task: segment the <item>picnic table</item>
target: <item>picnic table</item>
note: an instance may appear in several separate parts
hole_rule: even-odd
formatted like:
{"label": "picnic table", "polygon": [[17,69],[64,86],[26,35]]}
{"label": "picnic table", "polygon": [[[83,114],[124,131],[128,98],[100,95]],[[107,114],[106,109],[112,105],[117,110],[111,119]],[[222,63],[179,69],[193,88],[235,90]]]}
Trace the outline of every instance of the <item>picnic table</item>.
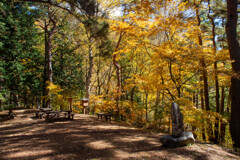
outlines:
{"label": "picnic table", "polygon": [[100,117],[102,121],[102,117],[105,117],[105,121],[108,121],[108,119],[111,123],[111,119],[112,115],[111,114],[103,113],[97,113],[98,117],[98,120]]}
{"label": "picnic table", "polygon": [[40,111],[36,112],[36,117],[41,119],[44,115],[46,115],[45,118],[47,121],[51,119],[55,119],[60,117],[61,113],[64,113],[65,118],[69,119],[70,120],[72,119],[73,121],[74,114],[72,114],[72,110],[60,111],[53,111],[52,108],[41,108]]}
{"label": "picnic table", "polygon": [[52,111],[52,108],[41,108],[40,111],[39,111],[35,113],[37,118],[40,118],[40,120],[43,116],[44,115],[48,112]]}
{"label": "picnic table", "polygon": [[46,119],[47,120],[55,118],[55,117],[58,118],[60,114],[60,112],[56,111],[48,111],[44,113],[46,114],[45,120]]}
{"label": "picnic table", "polygon": [[46,118],[45,116],[46,121],[47,121],[60,118],[61,113],[64,113],[64,116],[66,119],[73,120],[74,114],[72,114],[72,111],[68,110],[70,111],[47,111],[46,114]]}

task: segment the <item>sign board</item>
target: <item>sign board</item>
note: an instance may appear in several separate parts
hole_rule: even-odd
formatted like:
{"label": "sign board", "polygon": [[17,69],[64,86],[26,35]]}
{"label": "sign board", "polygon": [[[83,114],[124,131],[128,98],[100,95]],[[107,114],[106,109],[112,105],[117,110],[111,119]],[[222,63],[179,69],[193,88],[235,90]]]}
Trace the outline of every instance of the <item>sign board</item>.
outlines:
{"label": "sign board", "polygon": [[72,97],[69,97],[68,100],[69,103],[72,103]]}
{"label": "sign board", "polygon": [[88,102],[83,102],[83,107],[87,107],[88,106]]}

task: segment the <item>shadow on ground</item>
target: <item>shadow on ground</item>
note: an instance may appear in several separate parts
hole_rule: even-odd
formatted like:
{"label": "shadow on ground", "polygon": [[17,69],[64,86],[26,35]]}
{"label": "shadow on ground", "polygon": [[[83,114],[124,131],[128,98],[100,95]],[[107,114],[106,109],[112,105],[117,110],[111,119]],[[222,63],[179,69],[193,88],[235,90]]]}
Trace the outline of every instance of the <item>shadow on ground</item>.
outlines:
{"label": "shadow on ground", "polygon": [[7,160],[32,159],[161,159],[188,159],[205,160],[217,158],[222,159],[238,159],[238,156],[225,152],[218,152],[213,149],[196,145],[178,148],[168,148],[162,147],[159,141],[159,134],[153,134],[147,133],[138,129],[119,125],[99,120],[94,116],[82,115],[76,115],[74,121],[57,121],[50,123],[45,122],[44,119],[34,119],[34,112],[29,110],[16,113],[19,115],[10,123],[0,123],[0,160]]}

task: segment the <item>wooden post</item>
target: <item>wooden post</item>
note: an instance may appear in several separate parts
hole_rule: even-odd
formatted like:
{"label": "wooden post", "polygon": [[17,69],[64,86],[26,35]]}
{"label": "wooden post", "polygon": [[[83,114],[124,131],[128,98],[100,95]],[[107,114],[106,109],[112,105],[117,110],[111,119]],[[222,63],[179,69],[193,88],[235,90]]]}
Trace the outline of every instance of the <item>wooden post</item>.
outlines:
{"label": "wooden post", "polygon": [[70,97],[68,98],[69,106],[69,110],[72,111],[72,97]]}

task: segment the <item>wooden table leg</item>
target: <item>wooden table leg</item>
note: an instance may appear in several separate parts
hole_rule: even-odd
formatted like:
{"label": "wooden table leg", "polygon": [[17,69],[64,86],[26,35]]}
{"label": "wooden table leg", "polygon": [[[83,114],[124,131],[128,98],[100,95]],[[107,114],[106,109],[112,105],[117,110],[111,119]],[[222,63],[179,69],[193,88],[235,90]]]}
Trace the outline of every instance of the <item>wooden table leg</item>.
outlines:
{"label": "wooden table leg", "polygon": [[68,113],[68,119],[72,119],[70,117],[70,113]]}
{"label": "wooden table leg", "polygon": [[47,122],[49,119],[49,114],[47,112],[46,117]]}

